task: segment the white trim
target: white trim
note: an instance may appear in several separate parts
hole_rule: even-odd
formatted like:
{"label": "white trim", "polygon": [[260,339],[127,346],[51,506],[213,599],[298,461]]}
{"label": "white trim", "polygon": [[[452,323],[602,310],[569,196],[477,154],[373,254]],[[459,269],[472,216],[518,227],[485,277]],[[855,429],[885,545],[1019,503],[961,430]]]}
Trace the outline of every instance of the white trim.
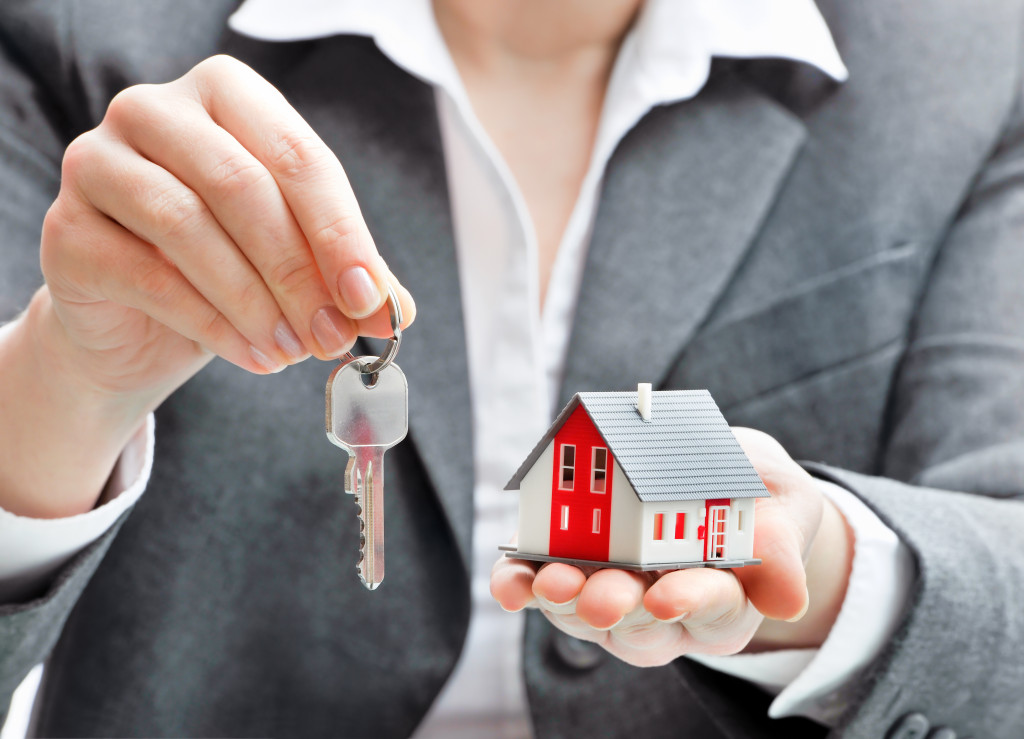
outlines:
{"label": "white trim", "polygon": [[705,533],[707,544],[706,557],[707,561],[721,560],[725,557],[727,542],[729,506],[708,506],[708,521]]}
{"label": "white trim", "polygon": [[[592,449],[590,492],[597,494],[604,494],[607,492],[608,478],[608,460],[609,456],[607,447],[603,446],[593,446]],[[604,461],[602,469],[604,476],[602,480],[603,485],[601,490],[596,489],[596,484],[597,480],[596,475],[597,469],[596,458],[599,451],[604,453]]]}
{"label": "white trim", "polygon": [[[559,474],[558,489],[564,491],[572,491],[575,489],[576,473],[576,463],[578,459],[576,452],[576,446],[572,444],[562,444],[559,451]],[[565,486],[565,473],[566,469],[570,469],[572,474],[572,479],[568,487]],[[573,460],[568,466],[565,461],[566,453],[566,449],[571,449]]]}

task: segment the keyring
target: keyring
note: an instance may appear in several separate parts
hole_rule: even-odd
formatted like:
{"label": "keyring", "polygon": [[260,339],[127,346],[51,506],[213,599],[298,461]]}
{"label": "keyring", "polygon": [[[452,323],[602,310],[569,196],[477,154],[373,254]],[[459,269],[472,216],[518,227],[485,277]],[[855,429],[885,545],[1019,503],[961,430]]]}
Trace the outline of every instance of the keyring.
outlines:
{"label": "keyring", "polygon": [[[400,303],[393,288],[389,283],[387,303],[393,336],[389,339],[387,344],[380,356],[370,363],[361,363],[359,369],[362,374],[371,376],[368,384],[371,386],[376,384],[377,375],[394,361],[400,348],[402,333],[401,329],[402,315]],[[356,360],[350,352],[345,358],[350,361]]]}

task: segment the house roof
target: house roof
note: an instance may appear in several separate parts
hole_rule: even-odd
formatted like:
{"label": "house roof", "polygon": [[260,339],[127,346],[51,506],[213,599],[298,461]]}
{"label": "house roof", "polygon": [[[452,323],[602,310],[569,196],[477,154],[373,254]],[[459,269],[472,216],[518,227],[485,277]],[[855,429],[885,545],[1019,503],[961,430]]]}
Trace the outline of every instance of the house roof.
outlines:
{"label": "house roof", "polygon": [[637,392],[586,392],[576,394],[561,412],[506,486],[505,490],[518,490],[521,482],[566,420],[579,405],[583,406],[640,499],[645,502],[726,498],[768,497],[769,493],[741,448],[708,390],[653,391],[650,422],[642,420],[636,408]]}

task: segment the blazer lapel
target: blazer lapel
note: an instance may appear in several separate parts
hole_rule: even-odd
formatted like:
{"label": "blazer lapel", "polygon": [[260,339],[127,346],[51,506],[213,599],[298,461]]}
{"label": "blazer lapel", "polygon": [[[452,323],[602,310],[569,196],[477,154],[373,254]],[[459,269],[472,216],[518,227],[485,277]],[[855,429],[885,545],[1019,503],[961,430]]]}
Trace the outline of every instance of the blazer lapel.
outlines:
{"label": "blazer lapel", "polygon": [[560,397],[563,404],[578,390],[630,389],[639,381],[659,383],[721,293],[758,230],[806,136],[802,122],[770,98],[749,86],[729,70],[713,77],[696,99],[653,110],[627,135],[609,162],[583,279]]}
{"label": "blazer lapel", "polygon": [[[419,320],[405,333],[397,361],[405,370],[409,386],[409,436],[443,505],[464,563],[468,568],[471,540],[473,483],[471,417],[466,351],[444,162],[432,88],[392,65],[367,38],[337,37],[316,43],[308,56],[276,84],[339,157],[348,175],[379,250],[391,269],[416,297]],[[353,352],[378,353],[362,341]]]}

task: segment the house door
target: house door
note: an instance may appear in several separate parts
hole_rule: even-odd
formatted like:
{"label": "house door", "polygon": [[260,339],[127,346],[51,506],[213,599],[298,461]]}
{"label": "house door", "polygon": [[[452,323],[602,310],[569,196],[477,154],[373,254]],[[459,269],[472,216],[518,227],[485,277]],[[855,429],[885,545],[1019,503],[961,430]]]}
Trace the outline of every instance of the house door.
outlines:
{"label": "house door", "polygon": [[707,523],[705,547],[705,560],[710,561],[723,559],[725,555],[726,535],[728,523],[729,506],[715,505],[707,507]]}

